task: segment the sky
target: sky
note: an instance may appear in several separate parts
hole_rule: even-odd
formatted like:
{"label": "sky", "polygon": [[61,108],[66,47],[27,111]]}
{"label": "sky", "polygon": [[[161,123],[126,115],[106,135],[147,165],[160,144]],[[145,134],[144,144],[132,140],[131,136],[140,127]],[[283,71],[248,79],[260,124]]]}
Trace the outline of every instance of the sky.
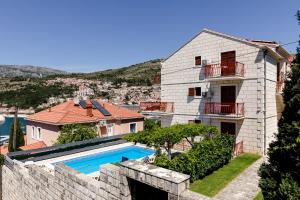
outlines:
{"label": "sky", "polygon": [[[274,40],[283,43],[293,42],[299,39],[300,27],[297,22],[295,15],[300,6],[300,0],[212,0],[207,1],[201,0],[42,0],[0,0],[0,64],[12,64],[46,66],[71,72],[89,72],[126,66],[158,58],[165,58],[198,33],[205,27],[217,31],[236,36],[253,39]],[[288,51],[295,52],[296,43],[285,47]]]}

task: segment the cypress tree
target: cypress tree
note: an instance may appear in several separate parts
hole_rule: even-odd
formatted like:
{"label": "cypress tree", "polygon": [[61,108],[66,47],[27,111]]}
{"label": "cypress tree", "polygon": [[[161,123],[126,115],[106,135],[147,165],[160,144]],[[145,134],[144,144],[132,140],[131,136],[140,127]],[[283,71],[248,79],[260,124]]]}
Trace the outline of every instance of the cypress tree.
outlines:
{"label": "cypress tree", "polygon": [[[277,199],[300,200],[300,42],[297,50],[297,54],[291,70],[285,82],[285,87],[283,91],[283,96],[285,107],[278,125],[278,134],[276,134],[276,140],[270,144],[268,152],[268,162],[263,164],[260,168],[259,173],[261,178],[259,184],[260,187],[265,200]],[[297,18],[300,26],[300,11],[298,11]]]}
{"label": "cypress tree", "polygon": [[24,146],[25,142],[24,139],[24,135],[21,128],[21,124],[18,118],[17,120],[17,124],[16,141],[16,149],[13,148],[13,137],[14,127],[14,123],[11,124],[9,139],[8,151],[11,152],[19,150],[19,147]]}

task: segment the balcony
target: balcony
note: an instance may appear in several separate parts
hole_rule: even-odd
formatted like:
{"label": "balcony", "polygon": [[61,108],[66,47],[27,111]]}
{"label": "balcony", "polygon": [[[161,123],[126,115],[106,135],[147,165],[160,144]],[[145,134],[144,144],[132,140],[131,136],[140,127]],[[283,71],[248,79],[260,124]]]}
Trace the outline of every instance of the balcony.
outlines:
{"label": "balcony", "polygon": [[219,63],[215,64],[210,64],[205,66],[205,78],[211,81],[224,80],[239,80],[244,79],[244,72],[245,74],[244,64],[239,62],[235,62],[235,64],[231,66],[223,66]]}
{"label": "balcony", "polygon": [[140,108],[144,113],[146,112],[150,112],[167,113],[174,113],[174,103],[170,102],[140,102]]}
{"label": "balcony", "polygon": [[276,86],[276,92],[277,94],[281,94],[283,90],[284,84],[284,74],[285,73],[281,72],[278,77],[277,79]]}
{"label": "balcony", "polygon": [[227,119],[243,119],[244,117],[244,103],[225,103],[207,102],[209,103],[205,103],[205,114],[209,116],[214,118]]}

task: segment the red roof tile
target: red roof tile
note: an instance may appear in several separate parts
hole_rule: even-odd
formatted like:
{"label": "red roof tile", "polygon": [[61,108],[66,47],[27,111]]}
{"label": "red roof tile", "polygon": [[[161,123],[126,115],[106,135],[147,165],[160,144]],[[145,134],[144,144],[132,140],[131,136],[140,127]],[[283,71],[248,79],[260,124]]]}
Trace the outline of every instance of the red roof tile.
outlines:
{"label": "red roof tile", "polygon": [[133,111],[114,105],[110,103],[98,101],[112,116],[105,116],[98,110],[94,108],[92,111],[92,116],[87,116],[87,110],[78,105],[74,105],[74,101],[71,100],[50,108],[52,109],[47,109],[29,116],[26,119],[30,121],[34,121],[51,124],[59,125],[75,123],[82,123],[97,122],[101,120],[108,119],[118,119],[139,118],[143,118],[143,115]]}
{"label": "red roof tile", "polygon": [[47,147],[47,145],[42,141],[38,141],[40,142],[33,143],[29,145],[21,146],[20,149],[23,150],[31,150],[40,148]]}

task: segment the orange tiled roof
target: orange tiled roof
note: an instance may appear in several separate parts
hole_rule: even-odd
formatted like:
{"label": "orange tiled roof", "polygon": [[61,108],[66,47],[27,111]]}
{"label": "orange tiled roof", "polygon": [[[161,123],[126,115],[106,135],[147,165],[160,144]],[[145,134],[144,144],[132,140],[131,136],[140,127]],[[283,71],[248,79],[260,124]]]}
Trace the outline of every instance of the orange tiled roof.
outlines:
{"label": "orange tiled roof", "polygon": [[42,141],[38,141],[40,142],[33,143],[29,145],[21,146],[20,149],[23,150],[31,150],[40,148],[47,147],[47,145]]}
{"label": "orange tiled roof", "polygon": [[75,105],[73,100],[68,101],[53,107],[51,109],[47,109],[29,116],[26,119],[30,121],[42,122],[43,123],[59,125],[75,123],[82,123],[97,122],[101,120],[108,119],[118,119],[139,118],[143,118],[143,115],[133,111],[114,105],[110,103],[98,101],[112,116],[105,116],[97,109],[93,108],[92,112],[93,116],[87,116],[87,110],[82,108],[81,106]]}
{"label": "orange tiled roof", "polygon": [[0,147],[0,154],[6,155],[8,152],[8,146],[7,145],[3,145],[1,146]]}

